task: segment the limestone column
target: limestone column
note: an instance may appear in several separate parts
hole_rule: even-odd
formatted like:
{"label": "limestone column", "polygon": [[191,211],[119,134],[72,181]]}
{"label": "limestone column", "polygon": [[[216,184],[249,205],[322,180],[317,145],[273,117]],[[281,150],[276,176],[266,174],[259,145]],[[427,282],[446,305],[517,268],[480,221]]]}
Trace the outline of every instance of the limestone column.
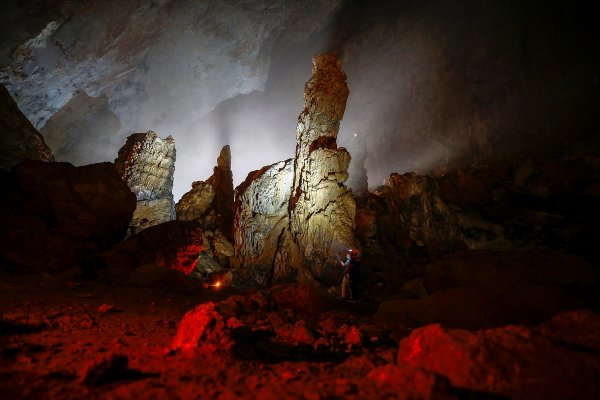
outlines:
{"label": "limestone column", "polygon": [[304,264],[312,269],[313,274],[318,274],[320,269],[334,254],[355,245],[354,229],[355,203],[351,194],[343,184],[348,178],[348,169],[351,157],[346,149],[337,147],[336,139],[338,134],[340,122],[343,116],[349,91],[346,82],[346,75],[341,69],[341,61],[331,54],[322,54],[314,57],[311,79],[305,84],[304,101],[304,109],[299,118],[296,131],[297,141],[294,170],[294,178],[289,207],[290,231],[293,241],[297,244],[304,259]]}

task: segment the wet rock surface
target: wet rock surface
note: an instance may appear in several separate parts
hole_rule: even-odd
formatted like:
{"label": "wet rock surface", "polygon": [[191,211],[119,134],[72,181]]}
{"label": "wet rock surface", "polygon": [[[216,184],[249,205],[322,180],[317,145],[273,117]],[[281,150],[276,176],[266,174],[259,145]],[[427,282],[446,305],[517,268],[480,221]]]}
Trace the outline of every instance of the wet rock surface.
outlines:
{"label": "wet rock surface", "polygon": [[148,227],[175,219],[175,205],[172,192],[175,166],[175,140],[170,136],[165,139],[160,139],[152,130],[145,133],[138,133],[130,135],[121,149],[115,162],[115,168],[136,196],[138,203],[130,227],[130,233],[135,234]]}

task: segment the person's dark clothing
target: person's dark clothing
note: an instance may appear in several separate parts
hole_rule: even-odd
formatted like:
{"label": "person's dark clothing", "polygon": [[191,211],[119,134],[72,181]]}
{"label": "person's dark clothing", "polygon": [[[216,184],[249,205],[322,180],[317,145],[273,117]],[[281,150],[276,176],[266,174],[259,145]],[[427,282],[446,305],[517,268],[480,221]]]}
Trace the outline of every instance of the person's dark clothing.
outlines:
{"label": "person's dark clothing", "polygon": [[359,296],[360,267],[360,260],[350,258],[344,263],[345,267],[345,273],[349,276],[350,282],[350,286],[351,296],[353,300],[357,300]]}

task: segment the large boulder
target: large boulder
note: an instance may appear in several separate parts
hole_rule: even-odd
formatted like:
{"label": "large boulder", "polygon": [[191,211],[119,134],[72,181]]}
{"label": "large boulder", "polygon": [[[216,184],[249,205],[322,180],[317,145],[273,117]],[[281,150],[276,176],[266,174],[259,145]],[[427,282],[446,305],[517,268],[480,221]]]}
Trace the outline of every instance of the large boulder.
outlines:
{"label": "large boulder", "polygon": [[[600,385],[596,379],[600,371],[600,359],[597,354],[597,349],[582,346],[581,341],[573,341],[564,336],[557,342],[551,333],[560,320],[568,320],[576,332],[586,332],[596,336],[599,316],[594,313],[591,326],[588,318],[564,318],[552,321],[552,327],[542,326],[536,329],[519,326],[509,326],[472,332],[459,329],[444,329],[437,323],[413,331],[410,336],[401,341],[397,359],[398,365],[408,364],[447,377],[453,386],[514,398],[536,398],[553,399],[576,398],[597,398],[600,393]],[[570,313],[577,316],[580,312]]]}
{"label": "large boulder", "polygon": [[374,316],[375,321],[380,324],[411,328],[439,322],[445,326],[468,329],[476,329],[517,323],[540,322],[561,311],[584,307],[598,308],[597,290],[600,284],[600,272],[584,259],[548,250],[517,251],[467,251],[449,256],[428,266],[421,280],[425,293],[419,296],[403,295],[399,292],[396,298],[384,301]]}
{"label": "large boulder", "polygon": [[123,179],[136,196],[138,204],[130,225],[130,233],[134,234],[150,226],[175,219],[175,206],[172,193],[175,164],[175,140],[170,136],[165,139],[158,137],[155,132],[149,131],[145,133],[136,133],[129,136],[125,144],[119,151],[118,157],[115,161],[115,167]]}
{"label": "large boulder", "polygon": [[106,163],[77,167],[67,163],[49,163],[38,161],[24,161],[2,180],[4,194],[0,206],[2,217],[2,257],[6,263],[42,269],[59,269],[71,267],[84,261],[86,255],[109,248],[124,238],[135,207],[135,197],[116,172],[112,164]]}
{"label": "large boulder", "polygon": [[179,324],[177,332],[169,349],[176,351],[190,352],[197,349],[203,351],[207,356],[211,353],[220,352],[227,353],[232,349],[234,342],[232,335],[232,330],[242,325],[235,317],[229,317],[223,313],[215,303],[211,302],[207,302],[197,306],[185,314]]}
{"label": "large boulder", "polygon": [[26,159],[46,161],[52,161],[53,157],[50,149],[46,144],[43,137],[33,126],[25,116],[19,109],[11,96],[4,86],[0,84],[0,169],[7,170]]}
{"label": "large boulder", "polygon": [[189,221],[169,221],[146,229],[135,235],[131,236],[108,251],[104,253],[105,264],[112,269],[129,270],[148,265],[154,265],[190,274],[195,267],[203,247],[204,235],[198,223]]}

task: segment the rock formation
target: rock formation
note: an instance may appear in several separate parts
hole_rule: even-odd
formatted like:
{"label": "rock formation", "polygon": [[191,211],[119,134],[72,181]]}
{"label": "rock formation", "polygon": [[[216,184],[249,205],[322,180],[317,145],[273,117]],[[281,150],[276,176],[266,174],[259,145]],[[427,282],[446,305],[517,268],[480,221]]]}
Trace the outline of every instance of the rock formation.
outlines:
{"label": "rock formation", "polygon": [[[475,331],[442,328],[438,323],[415,330],[406,338],[401,341],[397,358],[397,365],[408,364],[447,377],[452,385],[507,398],[544,398],[551,399],[574,398],[592,398],[597,396],[599,388],[595,378],[599,368],[597,353],[599,349],[597,335],[574,335],[570,332],[590,332],[590,326],[598,326],[598,315],[589,311],[574,311],[558,315],[546,323],[534,328],[516,325]],[[565,330],[565,325],[572,329]]]}
{"label": "rock formation", "polygon": [[389,215],[381,219],[381,223],[388,224],[387,229],[396,230],[396,234],[408,236],[412,241],[420,245],[432,243],[432,241],[441,242],[453,241],[457,240],[457,233],[456,224],[452,214],[445,203],[440,199],[437,181],[431,177],[408,173],[403,175],[392,173],[380,193],[387,203]]}
{"label": "rock formation", "polygon": [[97,252],[108,248],[123,239],[135,208],[135,198],[109,162],[79,167],[75,167],[67,163],[49,163],[38,161],[25,161],[6,174],[1,181],[3,194],[0,204],[0,217],[2,224],[0,231],[0,256],[4,264],[48,271],[67,269],[75,266],[92,267]]}
{"label": "rock formation", "polygon": [[138,203],[130,227],[130,233],[134,234],[150,226],[175,219],[175,206],[172,193],[175,164],[175,146],[174,139],[170,136],[165,139],[160,139],[153,130],[145,133],[136,133],[129,136],[126,143],[119,151],[118,157],[115,161],[115,167],[126,183],[136,196]]}
{"label": "rock formation", "polygon": [[316,55],[313,61],[313,76],[305,85],[304,110],[299,117],[296,134],[297,142],[295,159],[280,162],[250,173],[247,178],[236,190],[234,233],[237,262],[245,266],[252,279],[262,284],[287,280],[310,280],[320,276],[335,254],[355,245],[354,230],[355,203],[351,193],[343,184],[348,179],[349,153],[343,148],[337,148],[336,139],[349,91],[347,87],[345,74],[341,70],[341,63],[333,54]]}
{"label": "rock formation", "polygon": [[312,78],[305,84],[304,109],[299,118],[296,132],[297,142],[294,166],[294,178],[289,209],[291,238],[299,247],[305,265],[318,275],[325,261],[335,253],[355,245],[354,230],[355,203],[351,194],[344,185],[348,177],[348,168],[351,158],[346,149],[337,147],[336,139],[349,92],[346,82],[346,75],[341,69],[341,62],[334,55],[322,54],[313,59]]}
{"label": "rock formation", "polygon": [[168,222],[146,228],[138,234],[129,237],[110,250],[104,253],[105,264],[109,267],[122,270],[133,269],[146,265],[157,266],[183,272],[187,275],[191,273],[195,266],[203,247],[204,238],[202,230],[196,222],[182,221],[168,221]]}
{"label": "rock formation", "polygon": [[[289,159],[250,173],[244,182],[236,188],[234,231],[235,254],[241,264],[248,273],[252,279],[262,284],[267,284],[274,277],[273,264],[279,241],[289,224],[288,215],[288,208],[293,178],[293,160]],[[283,273],[278,273],[277,278],[282,277]]]}
{"label": "rock formation", "polygon": [[184,194],[176,206],[177,220],[194,221],[199,221],[204,230],[210,230],[219,229],[226,237],[231,238],[233,218],[233,204],[234,196],[233,181],[231,167],[231,154],[229,144],[223,147],[217,160],[217,166],[214,167],[213,175],[204,182],[200,181],[192,183],[192,190]]}
{"label": "rock formation", "polygon": [[17,105],[3,85],[0,85],[0,169],[7,170],[26,159],[46,161],[52,161],[53,157],[50,149],[46,144],[41,134],[32,125],[18,108]]}
{"label": "rock formation", "polygon": [[204,231],[204,245],[196,266],[195,276],[203,279],[208,275],[229,266],[229,258],[235,254],[232,243],[233,201],[234,196],[230,146],[226,145],[222,149],[213,170],[213,175],[206,180],[193,182],[192,189],[184,195],[176,205],[177,220],[186,221],[196,221]]}
{"label": "rock formation", "polygon": [[[479,250],[460,252],[446,257],[428,265],[423,276],[417,282],[421,286],[419,294],[396,290],[395,299],[382,302],[373,320],[391,325],[413,328],[441,321],[448,327],[467,329],[479,329],[515,323],[524,324],[543,321],[560,311],[580,308],[595,302],[597,287],[600,283],[600,274],[593,265],[580,258],[548,250],[493,251]],[[392,283],[388,278],[388,286]]]}

